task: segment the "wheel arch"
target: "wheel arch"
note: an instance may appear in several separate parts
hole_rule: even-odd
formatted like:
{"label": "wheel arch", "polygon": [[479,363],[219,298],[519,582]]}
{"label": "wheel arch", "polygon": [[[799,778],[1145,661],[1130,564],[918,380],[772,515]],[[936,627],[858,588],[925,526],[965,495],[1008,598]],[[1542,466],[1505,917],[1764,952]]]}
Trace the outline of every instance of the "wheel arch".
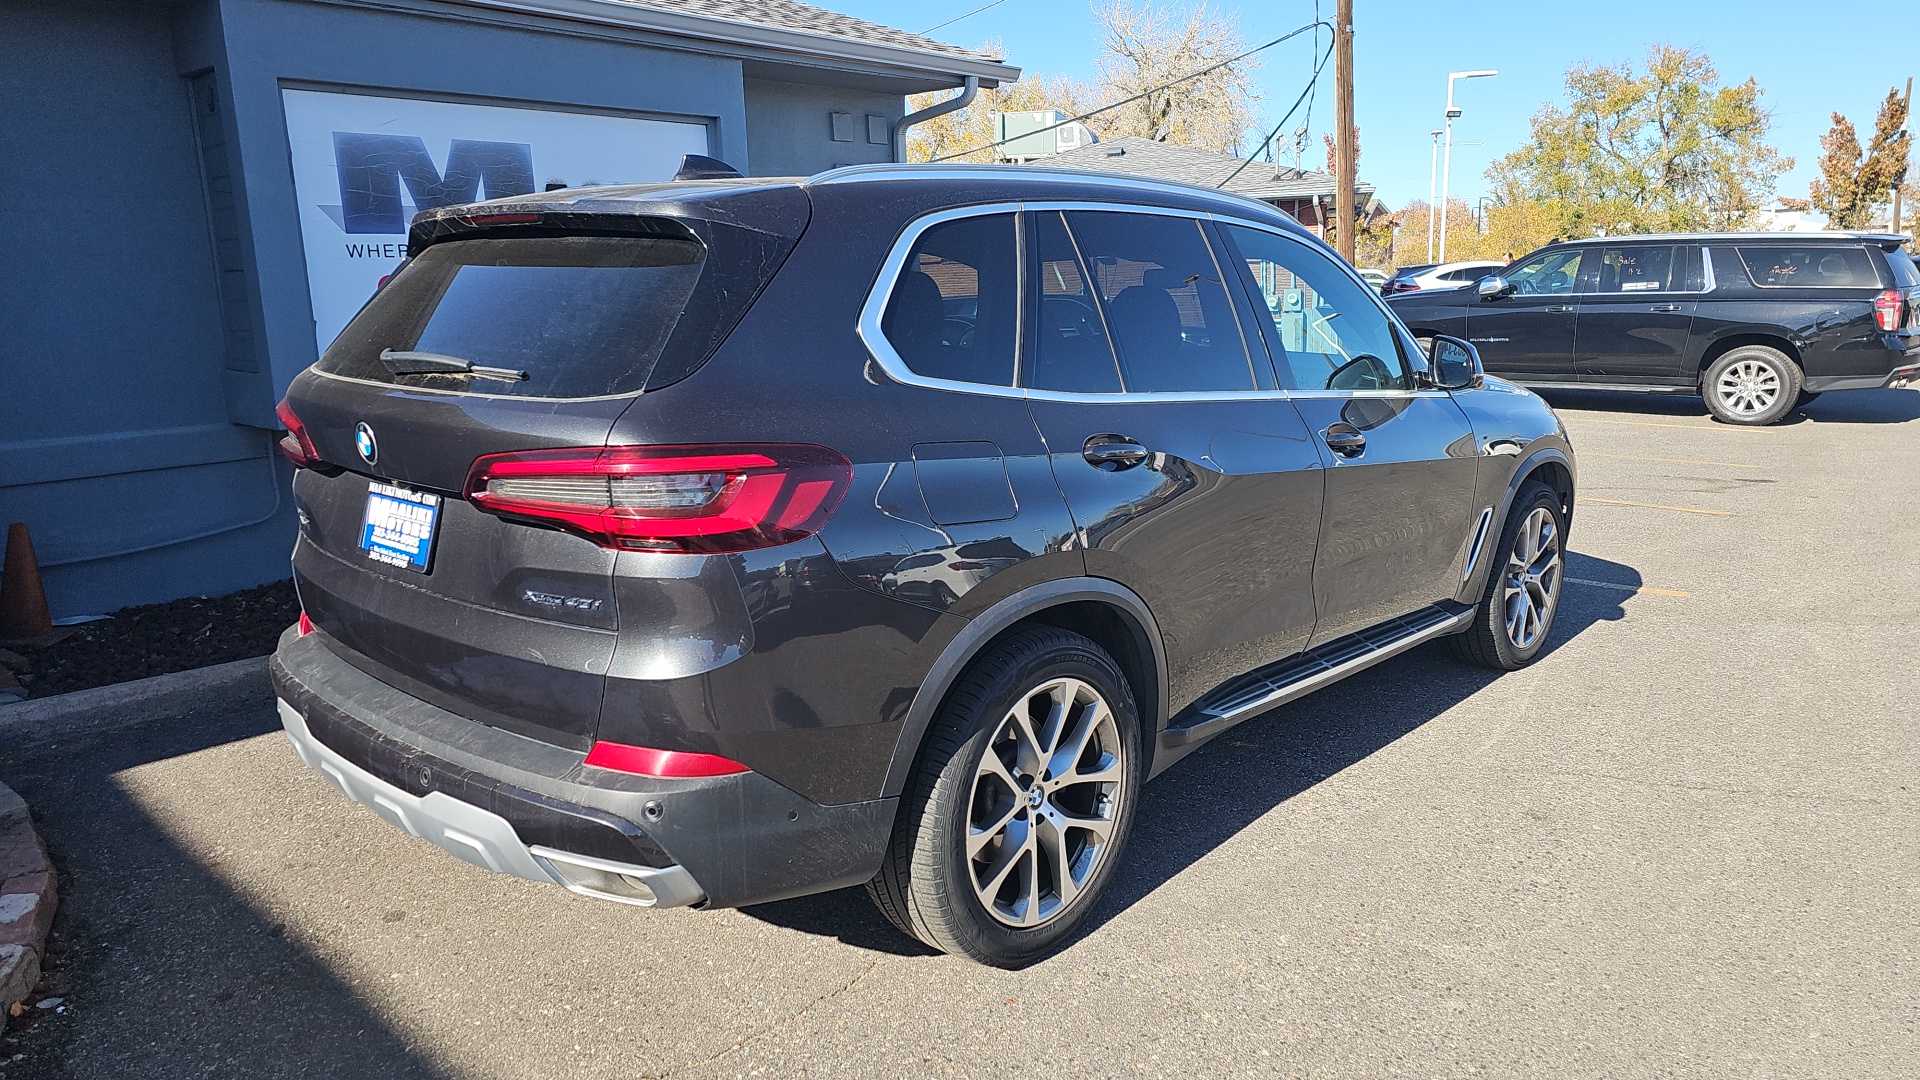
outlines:
{"label": "wheel arch", "polygon": [[1805,365],[1800,349],[1783,332],[1758,330],[1743,330],[1724,335],[1713,340],[1703,352],[1696,369],[1696,382],[1703,380],[1708,367],[1731,350],[1747,346],[1761,346],[1771,348],[1781,352],[1805,373]]}
{"label": "wheel arch", "polygon": [[[1489,537],[1499,537],[1520,491],[1529,480],[1539,479],[1561,498],[1564,535],[1570,537],[1576,497],[1576,473],[1574,463],[1568,452],[1557,446],[1539,448],[1522,460],[1511,475],[1489,529]],[[1494,560],[1484,557],[1467,577],[1455,599],[1462,603],[1474,603],[1480,598]]]}
{"label": "wheel arch", "polygon": [[944,649],[927,672],[906,713],[882,791],[884,797],[898,796],[904,789],[931,723],[953,686],[973,660],[1004,638],[1032,626],[1050,626],[1085,635],[1109,653],[1127,678],[1140,713],[1142,745],[1150,754],[1160,727],[1166,722],[1167,667],[1158,626],[1143,598],[1119,583],[1105,578],[1075,577],[1039,583],[1008,596],[973,617]]}

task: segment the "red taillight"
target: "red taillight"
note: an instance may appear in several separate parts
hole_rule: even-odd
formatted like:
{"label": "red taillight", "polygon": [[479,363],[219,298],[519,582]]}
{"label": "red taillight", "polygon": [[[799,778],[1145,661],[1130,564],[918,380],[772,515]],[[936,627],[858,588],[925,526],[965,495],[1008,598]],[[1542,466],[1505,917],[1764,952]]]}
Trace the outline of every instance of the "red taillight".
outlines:
{"label": "red taillight", "polygon": [[705,553],[738,551],[793,542],[816,533],[836,510],[850,483],[852,468],[846,458],[821,446],[779,445],[621,447],[548,450],[489,455],[474,461],[465,488],[469,502],[486,512],[554,524],[608,547],[669,552]]}
{"label": "red taillight", "polygon": [[278,442],[279,449],[296,468],[310,467],[319,463],[320,459],[316,449],[304,425],[284,398],[279,404],[276,411],[278,419],[287,432]]}
{"label": "red taillight", "polygon": [[723,756],[693,752],[663,750],[602,741],[596,741],[585,758],[586,765],[618,771],[665,778],[693,778],[730,775],[752,771],[746,765]]}
{"label": "red taillight", "polygon": [[1887,290],[1876,296],[1875,305],[1876,319],[1881,330],[1892,332],[1901,329],[1904,311],[1904,293],[1899,290]]}
{"label": "red taillight", "polygon": [[304,637],[312,633],[315,629],[314,625],[306,613],[302,610],[299,615],[297,624],[300,636]]}

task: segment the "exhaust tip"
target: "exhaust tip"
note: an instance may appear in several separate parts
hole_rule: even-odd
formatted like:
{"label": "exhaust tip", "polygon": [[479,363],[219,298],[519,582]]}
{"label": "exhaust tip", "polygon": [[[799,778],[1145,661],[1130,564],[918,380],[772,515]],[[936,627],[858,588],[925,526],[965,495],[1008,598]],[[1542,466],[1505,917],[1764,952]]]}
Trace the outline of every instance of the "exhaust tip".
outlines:
{"label": "exhaust tip", "polygon": [[533,845],[528,850],[555,881],[571,891],[596,898],[645,907],[674,907],[695,905],[705,900],[705,893],[683,867],[652,868],[614,862]]}

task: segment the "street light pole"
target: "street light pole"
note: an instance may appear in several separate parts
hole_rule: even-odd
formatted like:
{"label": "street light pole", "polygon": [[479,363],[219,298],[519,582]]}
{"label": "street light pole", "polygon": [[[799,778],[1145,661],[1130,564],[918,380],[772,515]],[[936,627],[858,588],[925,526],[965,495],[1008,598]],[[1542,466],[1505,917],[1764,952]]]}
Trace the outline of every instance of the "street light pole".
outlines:
{"label": "street light pole", "polygon": [[1429,215],[1427,235],[1427,245],[1426,262],[1430,264],[1434,263],[1435,236],[1435,215],[1438,169],[1439,142],[1442,132],[1439,128],[1431,131],[1432,139],[1432,148],[1430,170]]}
{"label": "street light pole", "polygon": [[1448,89],[1444,131],[1445,147],[1441,178],[1442,187],[1440,196],[1439,261],[1443,264],[1446,260],[1447,217],[1446,205],[1450,197],[1451,126],[1454,119],[1461,115],[1461,110],[1454,105],[1454,84],[1457,79],[1488,77],[1499,74],[1497,70],[1486,69],[1462,72],[1450,72],[1448,76]]}

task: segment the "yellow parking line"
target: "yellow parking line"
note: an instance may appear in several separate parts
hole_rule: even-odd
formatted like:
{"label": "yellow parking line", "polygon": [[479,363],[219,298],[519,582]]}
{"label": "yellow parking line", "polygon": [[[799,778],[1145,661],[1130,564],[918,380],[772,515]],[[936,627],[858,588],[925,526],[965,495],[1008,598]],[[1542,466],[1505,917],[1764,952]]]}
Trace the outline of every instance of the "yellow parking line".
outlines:
{"label": "yellow parking line", "polygon": [[1685,598],[1691,596],[1687,591],[1669,590],[1588,579],[1568,577],[1564,580],[1570,583],[1619,590],[1637,594],[1642,593],[1655,595]]}
{"label": "yellow parking line", "polygon": [[1748,463],[1732,463],[1691,459],[1682,459],[1601,453],[1589,451],[1578,452],[1578,458],[1603,458],[1625,460],[1702,465],[1722,467],[1751,468],[1760,466]]}
{"label": "yellow parking line", "polygon": [[1732,516],[1732,512],[1724,510],[1691,508],[1649,503],[1581,496],[1575,501],[1585,503],[1600,503],[1604,504],[1648,508],[1715,516]]}
{"label": "yellow parking line", "polygon": [[1567,417],[1571,422],[1615,425],[1622,426],[1638,426],[1668,428],[1677,428],[1691,430],[1732,431],[1744,431],[1755,432],[1773,430],[1768,428],[1754,427],[1742,427],[1731,425],[1699,425],[1598,419],[1575,414]]}

